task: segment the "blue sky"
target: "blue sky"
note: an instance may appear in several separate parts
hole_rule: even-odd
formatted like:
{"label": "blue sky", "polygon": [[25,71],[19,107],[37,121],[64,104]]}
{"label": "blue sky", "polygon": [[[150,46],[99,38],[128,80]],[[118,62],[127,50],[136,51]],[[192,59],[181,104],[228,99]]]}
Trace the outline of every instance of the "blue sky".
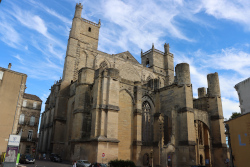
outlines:
{"label": "blue sky", "polygon": [[233,111],[240,112],[237,92],[233,89],[235,84],[249,77],[250,71],[250,0],[194,0],[190,1],[178,0],[64,0],[11,0],[2,0],[0,7],[0,53],[1,57],[0,66],[7,68],[9,62],[13,64],[12,69],[19,72],[26,73],[28,76],[26,93],[34,94],[38,96],[45,102],[52,84],[62,76],[64,61],[69,33],[76,3],[80,1],[83,5],[82,17],[88,19],[97,23],[101,18],[101,27],[99,37],[99,50],[112,54],[119,53],[128,50],[140,63],[140,55],[141,49],[144,51],[151,49],[153,42],[156,48],[163,51],[163,47],[164,43],[170,43],[170,51],[174,54],[175,65],[179,63],[186,62],[190,64],[191,74],[191,79],[193,86],[194,96],[197,97],[197,87],[207,87],[207,82],[206,75],[209,73],[219,72],[224,115],[228,119]]}

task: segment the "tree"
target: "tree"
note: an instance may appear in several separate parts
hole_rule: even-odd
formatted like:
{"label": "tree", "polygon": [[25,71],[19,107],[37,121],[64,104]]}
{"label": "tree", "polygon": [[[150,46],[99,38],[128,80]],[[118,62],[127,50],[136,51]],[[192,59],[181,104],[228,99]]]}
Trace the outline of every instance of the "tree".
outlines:
{"label": "tree", "polygon": [[230,120],[235,118],[241,115],[241,113],[233,112],[231,117],[228,119]]}

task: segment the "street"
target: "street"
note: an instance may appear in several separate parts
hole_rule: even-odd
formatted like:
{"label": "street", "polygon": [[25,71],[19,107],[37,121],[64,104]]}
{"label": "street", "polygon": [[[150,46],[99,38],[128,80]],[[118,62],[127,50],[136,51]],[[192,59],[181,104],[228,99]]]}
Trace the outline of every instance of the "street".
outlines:
{"label": "street", "polygon": [[48,161],[36,160],[35,164],[21,164],[19,165],[30,167],[71,167],[73,166],[67,163],[63,163],[65,162],[61,163]]}

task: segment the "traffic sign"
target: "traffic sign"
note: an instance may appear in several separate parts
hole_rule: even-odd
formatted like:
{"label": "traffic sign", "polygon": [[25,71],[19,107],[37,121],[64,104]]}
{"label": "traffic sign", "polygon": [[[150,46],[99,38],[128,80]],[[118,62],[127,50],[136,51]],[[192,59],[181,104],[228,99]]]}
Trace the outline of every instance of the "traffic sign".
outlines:
{"label": "traffic sign", "polygon": [[105,153],[102,153],[102,158],[106,157],[105,156]]}

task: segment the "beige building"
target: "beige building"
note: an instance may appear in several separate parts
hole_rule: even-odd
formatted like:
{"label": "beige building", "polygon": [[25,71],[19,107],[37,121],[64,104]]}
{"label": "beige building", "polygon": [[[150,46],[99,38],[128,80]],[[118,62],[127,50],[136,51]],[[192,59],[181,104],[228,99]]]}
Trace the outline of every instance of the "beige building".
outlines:
{"label": "beige building", "polygon": [[15,135],[20,133],[22,128],[22,135],[19,150],[20,154],[27,153],[32,153],[33,149],[37,150],[36,149],[37,137],[37,133],[40,115],[41,107],[42,102],[40,98],[34,95],[23,93],[25,92],[27,76],[26,74],[21,73],[11,70],[11,64],[9,64],[8,69],[0,67],[0,128],[0,156],[4,151],[5,153],[7,146],[10,133]]}
{"label": "beige building", "polygon": [[250,84],[250,78],[247,79],[235,85],[235,88],[238,94],[241,112],[242,115],[230,120],[224,122],[228,125],[229,130],[227,134],[228,136],[229,134],[229,143],[231,143],[232,157],[233,162],[235,167],[247,166],[248,163],[249,165],[250,144],[250,104],[249,106],[250,99],[249,101],[250,95],[249,96],[250,90],[249,92]]}
{"label": "beige building", "polygon": [[[68,42],[63,74],[63,78],[51,87],[51,92],[47,100],[41,123],[39,147],[40,152],[61,154],[64,159],[71,160],[88,159],[91,163],[100,162],[108,163],[112,159],[128,159],[134,161],[137,166],[146,166],[150,164],[161,166],[184,167],[201,164],[211,167],[224,167],[227,156],[227,149],[225,137],[219,80],[218,73],[207,74],[208,88],[198,88],[199,97],[194,99],[190,75],[189,65],[183,62],[174,67],[174,55],[170,53],[168,44],[164,44],[164,53],[153,47],[145,52],[141,51],[141,64],[128,51],[117,54],[109,54],[98,50],[99,29],[102,23],[97,24],[85,19],[81,18],[82,5],[77,3]],[[106,157],[101,158],[104,152]]]}
{"label": "beige building", "polygon": [[21,144],[20,142],[19,152],[22,154],[35,154],[36,152],[38,139],[37,136],[38,127],[40,116],[42,101],[40,98],[35,95],[24,93],[21,111],[19,118],[18,125],[18,132],[22,131]]}
{"label": "beige building", "polygon": [[248,166],[249,162],[250,148],[250,114],[249,112],[240,116],[225,122],[229,127],[230,140],[232,152],[232,156],[233,162],[235,167],[241,167]]}
{"label": "beige building", "polygon": [[16,134],[17,130],[18,122],[21,110],[21,106],[26,84],[27,76],[26,74],[21,73],[11,70],[11,64],[9,64],[8,69],[0,67],[0,155],[1,153],[6,151],[8,141],[10,133],[11,134]]}

